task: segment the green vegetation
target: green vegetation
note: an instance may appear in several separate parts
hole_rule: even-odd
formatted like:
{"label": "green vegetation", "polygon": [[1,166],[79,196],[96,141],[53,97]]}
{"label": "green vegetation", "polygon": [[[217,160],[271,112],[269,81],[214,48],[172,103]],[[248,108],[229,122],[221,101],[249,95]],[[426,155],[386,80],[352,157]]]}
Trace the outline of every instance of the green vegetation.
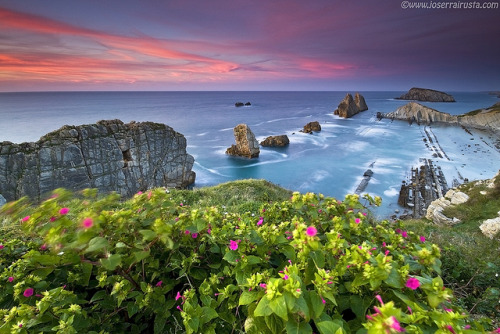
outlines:
{"label": "green vegetation", "polygon": [[[123,201],[116,195],[99,197],[94,189],[74,195],[62,189],[36,207],[24,199],[4,206],[0,211],[0,333],[257,333],[267,334],[282,333],[360,333],[486,333],[494,328],[486,319],[472,319],[461,307],[467,303],[453,298],[452,291],[442,278],[441,260],[445,271],[451,270],[451,264],[441,257],[440,249],[420,234],[405,230],[400,223],[372,221],[367,211],[370,205],[380,205],[380,199],[349,194],[343,201],[315,194],[293,193],[264,181],[246,180],[190,191],[155,189]],[[484,305],[477,305],[473,311],[479,312]],[[463,254],[454,253],[460,261]]]}
{"label": "green vegetation", "polygon": [[473,116],[484,112],[489,113],[496,113],[500,112],[500,105],[496,104],[491,107],[484,109],[479,109],[471,111],[462,115],[457,116],[459,117],[468,116]]}
{"label": "green vegetation", "polygon": [[500,177],[496,177],[493,188],[488,188],[485,182],[472,182],[461,186],[459,190],[468,194],[470,198],[466,203],[448,208],[444,212],[445,216],[458,218],[463,222],[452,227],[437,226],[425,220],[415,220],[403,222],[405,226],[416,233],[426,236],[428,240],[439,245],[442,249],[443,277],[446,285],[454,290],[458,302],[469,312],[489,317],[498,325],[500,321],[500,242],[498,238],[492,240],[482,234],[479,227],[484,220],[496,217],[500,209]]}

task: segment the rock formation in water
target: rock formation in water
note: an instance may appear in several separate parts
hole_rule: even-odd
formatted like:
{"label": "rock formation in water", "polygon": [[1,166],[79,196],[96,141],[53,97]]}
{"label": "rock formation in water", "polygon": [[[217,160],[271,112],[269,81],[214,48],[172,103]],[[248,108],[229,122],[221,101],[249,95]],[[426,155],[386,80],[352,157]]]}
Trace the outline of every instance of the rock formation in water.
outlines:
{"label": "rock formation in water", "polygon": [[314,121],[306,124],[300,132],[302,132],[312,134],[313,132],[317,132],[321,131],[321,127],[318,121]]}
{"label": "rock formation in water", "polygon": [[408,100],[414,100],[426,102],[455,102],[455,99],[450,95],[446,93],[430,89],[418,88],[411,88],[408,93],[402,95],[395,99]]}
{"label": "rock formation in water", "polygon": [[130,196],[139,191],[161,186],[183,188],[195,182],[195,173],[191,170],[195,159],[186,152],[186,138],[167,125],[149,122],[123,124],[121,120],[105,120],[90,125],[72,126],[65,126],[42,137],[35,143],[14,144],[10,142],[0,142],[0,193],[9,201],[25,196],[38,201],[48,192],[61,187],[73,190],[88,188],[97,188],[102,191],[115,191],[123,196]]}
{"label": "rock formation in water", "polygon": [[495,132],[500,132],[500,103],[498,103],[489,108],[477,110],[461,115],[456,116],[441,112],[431,108],[427,107],[415,102],[411,102],[394,111],[383,114],[377,114],[377,117],[409,121],[410,123],[415,122],[419,124],[422,123],[428,124],[436,122],[451,124],[455,124],[473,128],[491,130]]}
{"label": "rock formation in water", "polygon": [[356,92],[354,99],[351,94],[347,94],[343,100],[339,104],[337,109],[334,112],[334,114],[344,118],[349,118],[358,113],[362,111],[368,110],[368,107],[363,96]]}
{"label": "rock formation in water", "polygon": [[265,147],[283,147],[289,145],[289,139],[287,135],[280,135],[276,136],[270,136],[268,137],[263,141],[259,144]]}
{"label": "rock formation in water", "polygon": [[233,145],[226,150],[226,154],[235,156],[239,156],[249,158],[255,158],[259,156],[260,152],[259,144],[250,128],[245,124],[239,124],[233,129],[234,135],[236,141],[236,145]]}

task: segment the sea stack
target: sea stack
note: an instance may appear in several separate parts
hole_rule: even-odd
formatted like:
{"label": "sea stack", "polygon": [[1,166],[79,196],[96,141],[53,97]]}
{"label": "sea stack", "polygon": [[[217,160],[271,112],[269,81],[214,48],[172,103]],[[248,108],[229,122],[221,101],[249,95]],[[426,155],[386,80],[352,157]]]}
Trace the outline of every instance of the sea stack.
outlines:
{"label": "sea stack", "polygon": [[395,99],[408,100],[413,100],[425,102],[455,102],[455,99],[450,95],[446,93],[430,89],[418,88],[411,88],[408,93],[402,95]]}
{"label": "sea stack", "polygon": [[265,147],[283,147],[289,145],[289,139],[287,135],[280,135],[276,136],[270,136],[268,137],[263,141],[259,144]]}
{"label": "sea stack", "polygon": [[313,132],[317,132],[321,131],[321,127],[318,121],[314,121],[306,124],[300,132],[312,134]]}
{"label": "sea stack", "polygon": [[233,145],[226,150],[226,154],[230,155],[243,157],[250,158],[256,158],[259,156],[260,152],[259,144],[250,128],[245,124],[239,124],[233,129],[234,135],[236,141],[236,145]]}
{"label": "sea stack", "polygon": [[368,110],[368,107],[362,94],[356,93],[354,98],[348,93],[338,106],[338,107],[334,112],[334,114],[344,118],[349,118],[362,111]]}
{"label": "sea stack", "polygon": [[30,143],[14,144],[10,142],[0,142],[0,192],[8,202],[27,196],[39,202],[48,192],[58,188],[66,188],[72,190],[80,190],[86,188],[96,188],[105,192],[114,191],[126,197],[154,187],[184,188],[195,182],[195,173],[191,170],[195,159],[186,152],[186,138],[165,124],[146,122],[132,122],[125,124],[119,120],[107,120],[88,125],[72,126],[67,125],[42,137],[38,142]]}

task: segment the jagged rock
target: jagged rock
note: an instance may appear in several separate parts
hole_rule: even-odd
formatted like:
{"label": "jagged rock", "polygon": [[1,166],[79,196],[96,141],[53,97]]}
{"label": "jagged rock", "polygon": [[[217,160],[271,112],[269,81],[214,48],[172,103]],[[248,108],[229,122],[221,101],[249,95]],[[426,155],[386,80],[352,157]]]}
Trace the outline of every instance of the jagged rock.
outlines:
{"label": "jagged rock", "polygon": [[312,134],[315,130],[317,132],[321,131],[321,127],[318,121],[312,121],[314,122],[310,122],[304,126],[303,130],[300,130],[300,132],[308,133]]}
{"label": "jagged rock", "polygon": [[442,225],[446,225],[451,226],[461,222],[456,217],[450,218],[446,216],[442,213],[444,209],[452,205],[456,205],[465,203],[469,199],[468,195],[455,189],[450,189],[444,196],[437,199],[430,204],[427,209],[426,218],[433,221],[435,224]]}
{"label": "jagged rock", "polygon": [[270,136],[260,143],[260,145],[267,147],[281,147],[289,145],[289,139],[287,135],[279,135],[277,136]]}
{"label": "jagged rock", "polygon": [[349,118],[358,113],[362,111],[368,110],[368,106],[366,104],[364,97],[358,93],[355,94],[355,98],[353,99],[352,95],[348,93],[338,106],[338,107],[334,112],[334,114],[344,118]]}
{"label": "jagged rock", "polygon": [[430,89],[418,88],[411,88],[408,93],[404,94],[396,99],[407,100],[413,100],[429,102],[455,102],[455,99],[450,95],[446,93]]}
{"label": "jagged rock", "polygon": [[260,152],[259,144],[250,128],[245,124],[238,124],[233,130],[236,143],[226,150],[226,154],[235,156],[239,156],[249,158],[255,158],[259,156]]}
{"label": "jagged rock", "polygon": [[121,120],[98,121],[97,124],[74,126],[65,126],[40,138],[39,142],[16,144],[5,142],[0,142],[0,191],[8,201],[14,200],[26,195],[38,201],[48,192],[60,187],[76,190],[87,188],[97,188],[103,191],[115,191],[124,196],[130,196],[141,190],[161,186],[184,188],[195,181],[195,173],[191,170],[195,159],[186,152],[186,138],[167,125],[149,122],[124,124]]}
{"label": "jagged rock", "polygon": [[[480,225],[480,229],[484,235],[492,239],[499,234],[500,230],[500,216],[496,218],[486,220]],[[499,214],[500,215],[500,211]]]}
{"label": "jagged rock", "polygon": [[451,189],[445,194],[445,198],[446,198],[450,199],[451,205],[455,205],[462,204],[468,201],[469,197],[468,195],[455,189]]}

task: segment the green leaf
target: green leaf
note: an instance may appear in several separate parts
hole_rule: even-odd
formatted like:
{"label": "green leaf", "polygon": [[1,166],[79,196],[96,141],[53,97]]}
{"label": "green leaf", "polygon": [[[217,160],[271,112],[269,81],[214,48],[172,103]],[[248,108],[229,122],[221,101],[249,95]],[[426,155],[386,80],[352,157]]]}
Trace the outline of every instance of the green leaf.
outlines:
{"label": "green leaf", "polygon": [[286,323],[286,330],[287,334],[312,334],[312,328],[309,324],[308,322],[303,322],[297,323],[293,318],[289,318],[291,319]]}
{"label": "green leaf", "polygon": [[108,240],[102,237],[95,237],[89,241],[87,249],[86,248],[85,253],[97,251],[99,251],[107,247],[108,247]]}
{"label": "green leaf", "polygon": [[265,317],[265,322],[267,326],[271,331],[273,333],[281,333],[282,331],[283,325],[282,320],[273,314],[271,316]]}
{"label": "green leaf", "polygon": [[201,325],[207,323],[213,319],[217,318],[219,316],[215,309],[205,306],[201,308]]}
{"label": "green leaf", "polygon": [[254,316],[258,317],[261,316],[268,316],[272,314],[273,312],[269,305],[270,303],[269,299],[265,296],[260,300],[260,301],[254,311]]}
{"label": "green leaf", "polygon": [[119,254],[114,254],[108,257],[109,258],[101,259],[100,261],[103,267],[108,270],[115,270],[121,263],[121,255]]}
{"label": "green leaf", "polygon": [[149,241],[154,239],[157,235],[156,232],[155,232],[151,230],[140,230],[139,233],[143,236],[143,240],[145,241]]}
{"label": "green leaf", "polygon": [[317,267],[322,268],[324,267],[325,263],[325,259],[324,254],[322,251],[318,250],[319,251],[314,251],[310,252],[310,256],[313,260]]}
{"label": "green leaf", "polygon": [[324,309],[325,305],[322,301],[322,298],[318,295],[316,291],[310,291],[307,293],[305,293],[306,297],[306,300],[308,300],[308,305],[310,310],[312,311],[311,318],[319,318],[322,313]]}
{"label": "green leaf", "polygon": [[275,298],[270,301],[269,306],[274,313],[281,318],[286,321],[288,320],[288,312],[285,300],[283,296],[278,296],[280,297]]}
{"label": "green leaf", "polygon": [[139,262],[144,259],[150,255],[150,251],[148,250],[146,251],[138,251],[133,253],[134,257],[136,262]]}
{"label": "green leaf", "polygon": [[50,267],[46,268],[39,268],[33,271],[32,273],[33,275],[42,278],[40,279],[45,279],[49,274],[53,272],[55,268],[53,267]]}
{"label": "green leaf", "polygon": [[261,258],[253,255],[250,255],[246,257],[246,260],[249,265],[256,264],[260,263],[261,262]]}
{"label": "green leaf", "polygon": [[133,315],[137,313],[139,309],[139,306],[134,302],[129,302],[127,305],[127,310],[129,318],[133,317]]}
{"label": "green leaf", "polygon": [[42,265],[45,266],[49,266],[59,264],[60,260],[60,257],[56,255],[33,255],[32,257],[31,255],[31,260],[33,263],[37,263]]}
{"label": "green leaf", "polygon": [[161,316],[157,314],[155,317],[154,324],[154,333],[164,333],[164,328],[166,324],[167,320],[164,316]]}
{"label": "green leaf", "polygon": [[332,321],[323,321],[315,323],[317,327],[321,334],[331,334],[336,333],[339,328],[341,329],[341,326],[336,323]]}
{"label": "green leaf", "polygon": [[83,274],[82,281],[82,285],[87,286],[88,286],[92,272],[93,265],[90,263],[86,262],[82,262],[81,265],[82,270]]}
{"label": "green leaf", "polygon": [[390,272],[388,278],[384,280],[385,283],[391,287],[399,289],[403,288],[403,285],[400,274],[399,274],[397,269],[393,267]]}
{"label": "green leaf", "polygon": [[96,292],[91,299],[90,302],[91,303],[104,299],[107,295],[107,292],[105,290],[101,290],[97,292]]}
{"label": "green leaf", "polygon": [[239,301],[239,305],[247,305],[251,303],[257,299],[258,297],[258,293],[253,291],[244,291],[240,296]]}

